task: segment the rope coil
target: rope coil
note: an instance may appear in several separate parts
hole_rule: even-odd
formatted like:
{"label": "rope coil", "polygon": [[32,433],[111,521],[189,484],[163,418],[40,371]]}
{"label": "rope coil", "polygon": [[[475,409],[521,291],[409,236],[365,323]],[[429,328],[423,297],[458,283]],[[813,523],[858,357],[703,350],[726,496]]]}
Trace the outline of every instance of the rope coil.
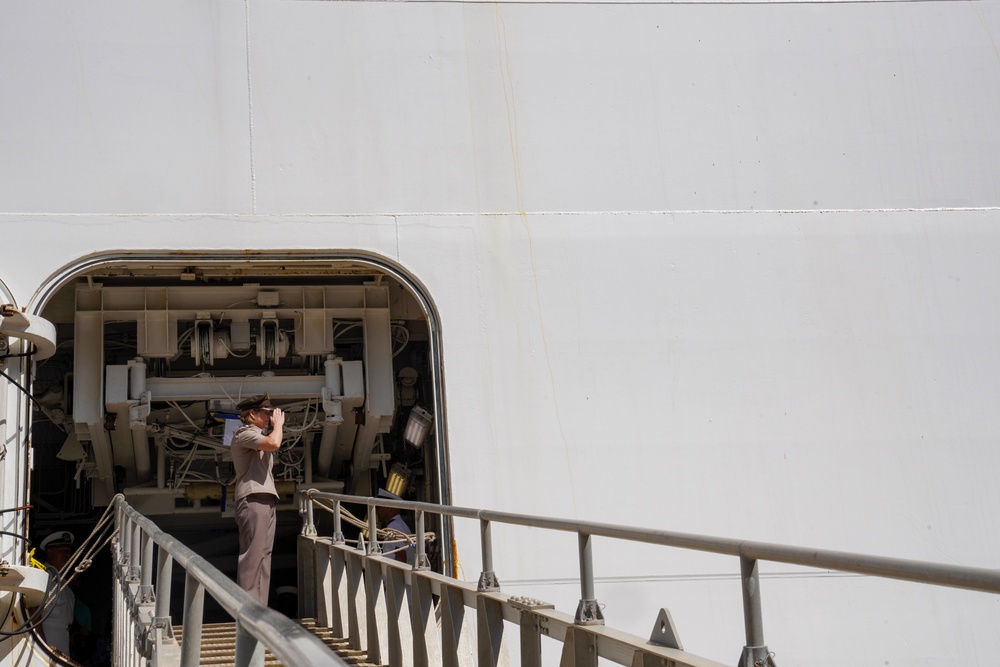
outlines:
{"label": "rope coil", "polygon": [[[411,546],[416,545],[417,539],[416,534],[407,534],[391,528],[377,528],[376,538],[384,542],[406,542],[406,544],[390,551],[383,552],[385,556],[407,549]],[[362,530],[368,530],[369,526],[366,522],[358,518],[341,505],[340,510],[341,519]],[[333,514],[335,509],[326,499],[311,498],[311,502],[328,513]],[[432,542],[436,540],[436,533],[429,531],[424,531],[425,542]],[[344,540],[353,544],[357,544],[358,540]]]}

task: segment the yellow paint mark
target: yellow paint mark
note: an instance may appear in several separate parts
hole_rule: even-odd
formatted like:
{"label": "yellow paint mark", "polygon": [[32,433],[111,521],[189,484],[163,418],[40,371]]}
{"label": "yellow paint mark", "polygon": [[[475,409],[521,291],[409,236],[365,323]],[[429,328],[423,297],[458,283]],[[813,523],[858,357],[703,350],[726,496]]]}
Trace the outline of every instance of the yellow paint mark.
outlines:
{"label": "yellow paint mark", "polygon": [[498,54],[508,126],[509,140],[512,156],[516,204],[517,211],[522,215],[525,211],[517,134],[517,122],[516,103],[514,95],[513,79],[510,72],[510,56],[507,42],[506,27],[500,2],[495,4]]}
{"label": "yellow paint mark", "polygon": [[498,53],[508,125],[509,136],[513,165],[516,205],[519,217],[528,242],[529,258],[532,272],[536,314],[539,324],[555,416],[563,445],[574,511],[578,511],[575,490],[575,479],[568,441],[558,405],[557,394],[542,311],[540,289],[533,241],[523,199],[523,183],[520,163],[515,92],[510,66],[510,56],[505,23],[501,3],[495,3]]}
{"label": "yellow paint mark", "polygon": [[1000,51],[990,29],[990,28],[977,2],[971,2],[969,3],[977,17],[983,26],[987,36],[992,46],[999,63],[1000,61]]}

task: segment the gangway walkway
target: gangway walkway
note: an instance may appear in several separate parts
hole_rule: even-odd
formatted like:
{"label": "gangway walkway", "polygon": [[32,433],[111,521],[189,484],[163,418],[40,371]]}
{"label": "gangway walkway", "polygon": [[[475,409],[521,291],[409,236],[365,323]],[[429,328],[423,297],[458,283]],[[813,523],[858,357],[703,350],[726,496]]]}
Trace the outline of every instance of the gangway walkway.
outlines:
{"label": "gangway walkway", "polygon": [[[236,622],[204,624],[201,631],[199,661],[200,667],[221,667],[233,665],[235,660]],[[348,664],[354,667],[376,667],[369,662],[365,651],[350,649],[348,639],[335,636],[331,630],[315,623],[315,619],[301,619],[299,624],[322,641]],[[294,665],[284,665],[271,651],[264,651],[264,667],[297,667]],[[174,637],[179,643],[183,643],[183,626],[178,625],[173,627]]]}
{"label": "gangway walkway", "polygon": [[[601,537],[735,556],[740,562],[746,642],[737,667],[767,667],[774,664],[763,634],[759,564],[761,560],[1000,594],[1000,571],[635,528],[379,498],[365,498],[307,490],[298,493],[303,524],[298,546],[299,623],[259,603],[205,561],[129,506],[120,495],[114,501],[118,532],[112,543],[115,563],[114,639],[116,667],[222,665],[262,667],[269,665],[336,667],[353,664],[424,666],[500,665],[505,627],[517,630],[507,643],[517,649],[522,667],[542,665],[541,640],[543,634],[562,643],[560,667],[596,667],[600,659],[631,667],[722,667],[719,663],[682,650],[668,611],[662,609],[649,639],[608,628],[595,595],[592,540]],[[565,613],[535,599],[504,594],[493,568],[491,524],[495,523],[575,533],[578,538],[580,601],[575,614]],[[471,519],[479,522],[483,569],[475,585],[431,570],[425,554],[424,515],[428,513],[447,519]],[[411,566],[384,555],[378,539],[359,539],[357,546],[348,545],[342,532],[342,503],[368,506],[368,536],[377,536],[376,506],[414,511],[416,556]],[[176,562],[186,573],[181,625],[173,626],[169,615],[171,571]],[[232,624],[207,625],[202,622],[205,591],[233,618]],[[332,535],[317,535],[315,509],[323,508],[333,513]],[[208,660],[218,647],[218,661]]]}

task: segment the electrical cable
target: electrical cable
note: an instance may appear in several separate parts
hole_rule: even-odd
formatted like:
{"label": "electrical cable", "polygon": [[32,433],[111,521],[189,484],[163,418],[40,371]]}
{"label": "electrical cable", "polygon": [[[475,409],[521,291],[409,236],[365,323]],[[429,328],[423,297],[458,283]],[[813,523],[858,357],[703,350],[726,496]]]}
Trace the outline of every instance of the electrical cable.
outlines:
{"label": "electrical cable", "polygon": [[[42,601],[25,619],[22,623],[11,631],[0,631],[0,637],[9,638],[32,631],[37,626],[42,624],[54,608],[53,602],[58,593],[56,589],[57,585],[62,584],[62,576],[59,570],[52,568],[46,568],[49,575]],[[40,614],[44,614],[41,618],[37,618]]]}
{"label": "electrical cable", "polygon": [[[30,540],[24,536],[19,534],[7,531],[0,530],[0,535],[5,535],[17,538],[27,543],[30,543]],[[24,509],[22,508],[14,508],[9,510],[2,510],[5,511],[14,511],[14,509]]]}
{"label": "electrical cable", "polygon": [[29,391],[4,371],[0,369],[0,374],[18,389],[27,396],[30,400],[41,408],[42,407]]}

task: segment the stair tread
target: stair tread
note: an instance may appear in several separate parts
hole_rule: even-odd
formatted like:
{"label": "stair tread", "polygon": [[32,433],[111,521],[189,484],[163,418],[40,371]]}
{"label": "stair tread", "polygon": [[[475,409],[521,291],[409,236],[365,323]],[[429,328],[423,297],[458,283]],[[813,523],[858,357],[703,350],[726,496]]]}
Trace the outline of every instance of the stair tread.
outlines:
{"label": "stair tread", "polygon": [[[236,630],[235,622],[203,624],[201,635],[201,653],[200,662],[203,667],[213,667],[217,665],[231,665],[234,659]],[[380,667],[367,661],[367,651],[349,648],[349,639],[336,635],[331,628],[320,625],[312,618],[296,620],[299,625],[322,641],[326,646],[336,653],[348,664],[359,667]],[[280,661],[269,651],[265,651],[265,667],[282,667]],[[183,625],[173,625],[173,636],[179,643],[183,642]]]}

